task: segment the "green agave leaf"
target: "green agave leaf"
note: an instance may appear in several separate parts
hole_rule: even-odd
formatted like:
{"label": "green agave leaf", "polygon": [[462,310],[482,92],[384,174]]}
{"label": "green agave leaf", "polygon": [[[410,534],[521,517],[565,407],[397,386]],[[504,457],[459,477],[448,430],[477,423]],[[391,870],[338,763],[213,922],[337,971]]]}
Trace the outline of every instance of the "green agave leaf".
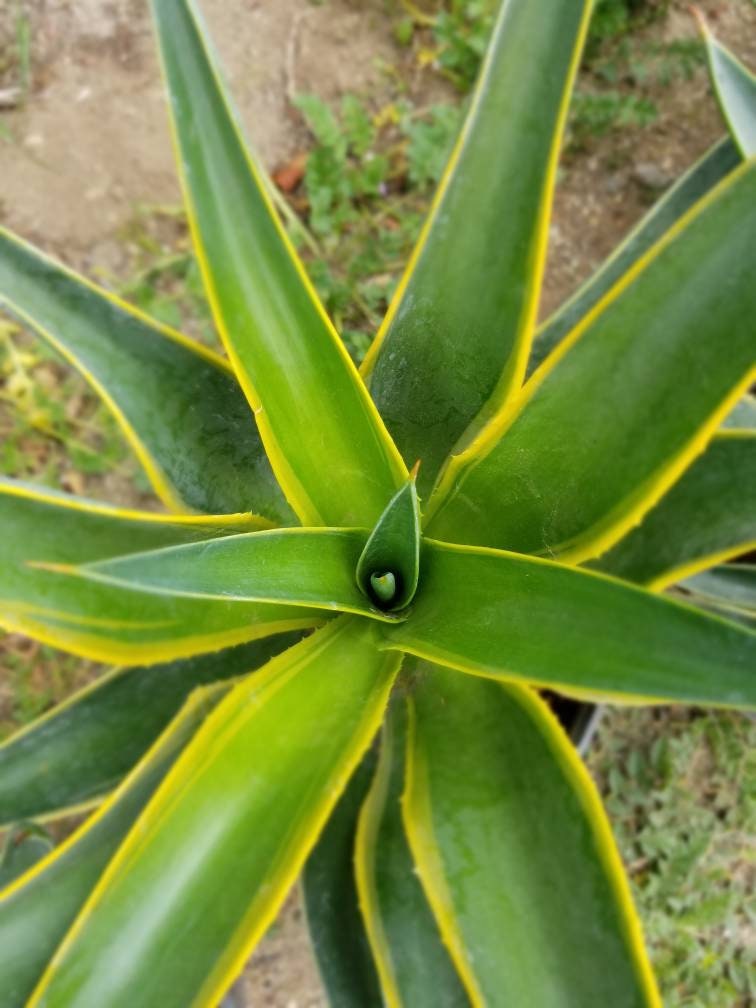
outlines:
{"label": "green agave leaf", "polygon": [[291,528],[225,537],[225,548],[218,549],[216,540],[114,558],[79,567],[48,567],[87,581],[151,592],[171,598],[272,602],[281,602],[330,610],[354,612],[380,619],[398,618],[378,609],[360,589],[355,572],[368,534],[364,530]]}
{"label": "green agave leaf", "polygon": [[181,178],[199,261],[217,325],[241,384],[253,408],[273,469],[290,503],[304,524],[372,527],[392,495],[406,479],[406,469],[346,351],[322,309],[271,204],[266,186],[245,148],[206,45],[195,5],[189,0],[154,0],[153,9],[171,108]]}
{"label": "green agave leaf", "polygon": [[670,187],[591,277],[547,319],[542,324],[537,331],[528,363],[528,376],[532,373],[554,349],[642,256],[701,198],[741,163],[740,153],[731,139],[725,137],[716,144]]}
{"label": "green agave leaf", "polygon": [[264,671],[242,681],[214,710],[165,779],[106,870],[29,1001],[28,1008],[96,1004],[116,1008],[184,1008],[188,1004],[213,1004],[222,995],[275,915],[350,776],[377,730],[399,662],[375,648],[372,623],[341,619],[271,661]]}
{"label": "green agave leaf", "polygon": [[398,697],[383,728],[378,766],[370,791],[360,814],[355,850],[356,877],[361,907],[370,944],[381,982],[384,1003],[392,1008],[467,1008],[470,1003],[441,940],[438,927],[422,890],[405,834],[400,805],[405,778],[406,712],[403,699]]}
{"label": "green agave leaf", "polygon": [[756,397],[748,393],[739,401],[731,412],[725,419],[722,426],[725,428],[756,430]]}
{"label": "green agave leaf", "polygon": [[756,564],[739,563],[720,566],[694,576],[683,581],[679,587],[693,594],[696,599],[709,603],[726,612],[741,613],[756,619]]}
{"label": "green agave leaf", "polygon": [[48,605],[0,603],[0,625],[76,655],[106,663],[149,665],[205,653],[286,631],[316,627],[327,621],[325,612],[309,608],[280,605],[209,602],[205,600],[174,599],[84,582],[80,579],[37,571],[34,586],[39,595],[47,598]]}
{"label": "green agave leaf", "polygon": [[105,585],[41,569],[33,563],[80,564],[126,552],[225,535],[250,526],[247,516],[220,518],[163,516],[115,509],[2,479],[0,493],[0,626],[18,631],[74,653],[105,662],[152,664],[240,643],[277,632],[312,626],[323,620],[324,614],[294,606],[173,598]]}
{"label": "green agave leaf", "polygon": [[505,686],[424,664],[409,699],[411,715],[405,819],[419,874],[472,1000],[475,1005],[536,1005],[541,1008],[635,1008],[661,1005],[619,857],[596,788],[553,715],[532,691],[513,685]]}
{"label": "green agave leaf", "polygon": [[721,605],[708,598],[700,596],[691,592],[682,593],[673,588],[670,592],[671,597],[682,597],[685,602],[714,615],[740,624],[752,631],[756,632],[756,614]]}
{"label": "green agave leaf", "polygon": [[0,476],[0,526],[4,565],[14,558],[24,556],[24,547],[32,557],[39,548],[45,551],[52,549],[74,561],[84,561],[99,556],[203,540],[269,527],[269,521],[250,514],[201,515],[163,514],[126,508],[78,497],[40,485]]}
{"label": "green agave leaf", "polygon": [[14,884],[0,892],[0,975],[2,979],[0,1002],[4,1008],[23,1008],[58,945],[105,867],[128,831],[183,748],[228,687],[198,689],[186,703],[180,713],[117,790],[102,807],[59,847]]}
{"label": "green agave leaf", "polygon": [[408,605],[416,591],[419,571],[420,525],[420,511],[414,475],[392,499],[371,534],[358,560],[356,571],[357,582],[365,595],[373,600],[379,608],[391,611],[401,609]]}
{"label": "green agave leaf", "polygon": [[629,703],[654,699],[737,707],[756,706],[756,635],[739,626],[617,580],[550,561],[487,549],[456,546],[425,540],[422,553],[421,586],[406,622],[381,627],[386,646],[484,677],[526,681],[584,699],[608,697]]}
{"label": "green agave leaf", "polygon": [[280,525],[295,521],[270,468],[249,406],[226,361],[199,344],[149,318],[0,228],[0,305],[27,324],[77,368],[110,408],[159,496],[173,509],[191,508],[206,512],[257,511]]}
{"label": "green agave leaf", "polygon": [[374,752],[369,750],[350,780],[309,857],[302,875],[303,892],[311,941],[331,1008],[382,1008],[383,1003],[378,980],[358,904],[353,855],[358,814],[371,783],[375,767]]}
{"label": "green agave leaf", "polygon": [[531,338],[545,256],[548,223],[557,159],[569,98],[592,5],[584,0],[561,0],[550,5],[548,15],[530,0],[502,2],[488,54],[464,125],[415,252],[363,368],[369,376],[371,392],[405,460],[423,459],[418,484],[422,495],[429,491],[447,454],[487,403],[497,406],[521,383]]}
{"label": "green agave leaf", "polygon": [[[496,419],[468,450],[453,459],[428,506],[426,529],[435,538],[557,556],[575,564],[603,553],[633,527],[681,475],[749,385],[755,371],[756,333],[750,319],[756,311],[756,286],[753,282],[753,249],[756,236],[756,163],[745,165],[730,174],[639,261],[534,374],[516,401]],[[654,436],[647,436],[652,419]]]}
{"label": "green agave leaf", "polygon": [[37,824],[30,822],[17,822],[6,832],[2,853],[0,857],[0,892],[49,853],[54,844],[51,835]]}
{"label": "green agave leaf", "polygon": [[590,566],[622,578],[659,589],[716,563],[756,548],[756,431],[725,431],[713,439],[705,451],[646,516],[639,526]]}
{"label": "green agave leaf", "polygon": [[209,654],[166,664],[112,670],[0,744],[0,826],[14,821],[58,814],[91,804],[113,789],[163,730],[195,688],[248,673],[300,639],[298,634],[283,634]]}
{"label": "green agave leaf", "polygon": [[696,11],[706,47],[712,84],[723,115],[729,126],[733,138],[745,158],[756,156],[756,77],[712,35],[700,13]]}

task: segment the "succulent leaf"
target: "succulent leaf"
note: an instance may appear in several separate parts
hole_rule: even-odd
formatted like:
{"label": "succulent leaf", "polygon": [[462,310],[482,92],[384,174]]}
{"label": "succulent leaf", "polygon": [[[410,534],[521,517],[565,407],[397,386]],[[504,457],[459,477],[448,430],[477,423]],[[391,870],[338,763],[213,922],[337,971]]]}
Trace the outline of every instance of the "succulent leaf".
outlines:
{"label": "succulent leaf", "polygon": [[222,685],[197,690],[112,796],[69,838],[12,885],[0,891],[0,973],[3,979],[3,1005],[25,1005],[50,959],[115,851],[186,744],[229,687]]}
{"label": "succulent leaf", "polygon": [[[453,457],[427,508],[425,529],[434,538],[553,556],[574,564],[602,554],[639,522],[704,448],[711,435],[749,387],[756,373],[756,332],[750,320],[756,312],[756,296],[751,259],[756,235],[756,163],[746,163],[733,172],[692,209],[624,276],[532,376],[510,407],[501,413],[466,451]],[[648,437],[650,419],[655,433]]]}
{"label": "succulent leaf", "polygon": [[[222,995],[275,915],[348,780],[378,728],[401,659],[376,650],[371,624],[345,617],[273,659],[263,671],[238,683],[205,721],[136,822],[106,870],[28,1003],[29,1008],[46,1004],[97,1002],[115,1008],[160,1004],[167,1008],[184,1008],[189,1003],[212,1004]],[[319,738],[313,739],[312,724],[318,724]]]}
{"label": "succulent leaf", "polygon": [[0,541],[0,625],[92,659],[112,663],[157,663],[237,644],[274,633],[317,625],[325,616],[299,607],[273,606],[158,596],[109,585],[95,584],[80,577],[49,570],[138,550],[229,535],[257,524],[247,516],[169,516],[120,509],[4,479],[0,483],[0,519],[4,531]]}
{"label": "succulent leaf", "polygon": [[95,804],[116,786],[152,744],[194,689],[250,673],[271,657],[295,643],[300,633],[274,636],[207,655],[202,655],[166,664],[113,669],[0,744],[0,827],[20,819],[59,816]]}
{"label": "succulent leaf", "polygon": [[383,1001],[358,902],[353,860],[353,850],[359,812],[371,783],[375,767],[375,753],[371,748],[365,755],[336,806],[308,859],[302,875],[302,886],[310,936],[322,979],[332,1008],[383,1008]]}
{"label": "succulent leaf", "polygon": [[511,0],[501,5],[486,58],[464,124],[415,251],[363,367],[374,398],[406,462],[422,459],[418,486],[423,497],[430,491],[446,456],[484,409],[499,405],[520,386],[535,322],[558,154],[574,75],[578,64],[591,5],[587,0],[551,5],[548,16],[531,0]]}
{"label": "succulent leaf", "polygon": [[441,939],[439,930],[415,871],[413,856],[408,845],[401,813],[401,800],[405,785],[406,712],[404,699],[400,695],[392,705],[382,729],[379,759],[371,786],[360,813],[355,846],[355,868],[360,904],[370,944],[380,979],[384,1004],[417,1008],[468,1008],[469,1000]]}
{"label": "succulent leaf", "polygon": [[305,525],[373,526],[388,499],[407,477],[402,461],[344,347],[323,310],[270,201],[267,185],[246,148],[203,37],[200,17],[192,0],[153,0],[153,10],[170,103],[179,171],[198,258],[215,320],[240,383],[250,403],[274,471],[293,509]]}
{"label": "succulent leaf", "polygon": [[596,788],[553,715],[532,690],[513,685],[506,686],[422,664],[409,700],[410,722],[405,820],[419,874],[473,1004],[536,1005],[540,1008],[599,1008],[612,1006],[662,1008],[622,866]]}
{"label": "succulent leaf", "polygon": [[756,431],[722,429],[702,454],[645,517],[642,522],[591,566],[611,574],[658,590],[708,567],[756,548]]}
{"label": "succulent leaf", "polygon": [[672,701],[736,707],[756,706],[756,634],[740,626],[618,580],[544,559],[482,548],[457,546],[425,539],[419,589],[407,621],[382,627],[386,645],[472,674],[509,681],[524,681],[582,699],[609,699],[625,703]]}
{"label": "succulent leaf", "polygon": [[29,324],[35,332],[73,364],[109,407],[159,496],[172,509],[210,512],[256,511],[268,517],[268,523],[291,524],[294,518],[274,477],[259,436],[252,413],[226,361],[198,343],[153,320],[0,228],[0,306]]}
{"label": "succulent leaf", "polygon": [[700,12],[696,11],[706,47],[712,84],[723,115],[728,124],[733,138],[744,158],[756,157],[756,77],[725,47],[713,36]]}
{"label": "succulent leaf", "polygon": [[741,158],[737,147],[730,138],[719,140],[706,154],[678,179],[632,230],[592,276],[547,319],[541,324],[536,333],[528,363],[528,376],[532,373],[628,270],[700,199],[740,164]]}

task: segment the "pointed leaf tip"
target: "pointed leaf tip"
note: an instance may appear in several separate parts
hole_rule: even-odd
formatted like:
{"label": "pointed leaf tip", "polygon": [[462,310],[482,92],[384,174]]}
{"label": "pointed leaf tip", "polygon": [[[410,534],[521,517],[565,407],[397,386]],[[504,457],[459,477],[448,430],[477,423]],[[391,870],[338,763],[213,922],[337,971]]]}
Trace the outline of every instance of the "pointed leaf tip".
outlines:
{"label": "pointed leaf tip", "polygon": [[748,159],[756,153],[756,76],[727,48],[713,34],[701,11],[691,7],[691,11],[698,23],[699,32],[706,49],[711,85],[733,140],[744,158]]}

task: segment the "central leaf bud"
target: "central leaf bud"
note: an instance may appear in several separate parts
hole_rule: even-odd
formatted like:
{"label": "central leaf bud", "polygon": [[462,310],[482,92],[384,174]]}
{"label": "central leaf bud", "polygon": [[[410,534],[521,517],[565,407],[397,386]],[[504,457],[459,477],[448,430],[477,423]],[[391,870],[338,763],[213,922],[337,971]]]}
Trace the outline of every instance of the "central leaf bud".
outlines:
{"label": "central leaf bud", "polygon": [[420,530],[420,513],[414,473],[406,485],[399,490],[389,502],[368,539],[357,565],[356,578],[361,590],[377,608],[386,611],[396,611],[404,608],[411,602],[417,588],[419,572]]}
{"label": "central leaf bud", "polygon": [[395,576],[390,570],[381,574],[375,573],[370,575],[370,585],[374,594],[380,602],[385,604],[393,601],[397,592],[397,585]]}

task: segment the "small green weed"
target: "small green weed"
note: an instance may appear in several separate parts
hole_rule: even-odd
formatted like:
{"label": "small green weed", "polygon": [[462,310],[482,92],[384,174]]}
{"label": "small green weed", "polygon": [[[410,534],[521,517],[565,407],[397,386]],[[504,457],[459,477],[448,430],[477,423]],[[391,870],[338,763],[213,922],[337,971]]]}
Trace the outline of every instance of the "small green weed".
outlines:
{"label": "small green weed", "polygon": [[599,55],[606,45],[622,41],[625,37],[643,27],[665,17],[670,7],[670,0],[597,0],[589,28],[584,62],[590,64],[598,53]]}
{"label": "small green weed", "polygon": [[497,4],[491,0],[452,0],[436,17],[432,30],[438,53],[436,58],[439,70],[463,93],[467,93],[474,83],[481,60],[485,52]]}
{"label": "small green weed", "polygon": [[568,146],[573,149],[584,147],[589,137],[599,137],[618,127],[643,127],[653,122],[659,116],[656,104],[650,99],[613,90],[599,92],[576,91],[573,97],[568,132]]}
{"label": "small green weed", "polygon": [[669,86],[677,81],[691,80],[696,70],[705,65],[705,48],[703,42],[695,38],[681,38],[663,42],[643,38],[627,37],[610,46],[606,46],[589,64],[589,72],[596,81],[611,85],[624,84],[632,87]]}

